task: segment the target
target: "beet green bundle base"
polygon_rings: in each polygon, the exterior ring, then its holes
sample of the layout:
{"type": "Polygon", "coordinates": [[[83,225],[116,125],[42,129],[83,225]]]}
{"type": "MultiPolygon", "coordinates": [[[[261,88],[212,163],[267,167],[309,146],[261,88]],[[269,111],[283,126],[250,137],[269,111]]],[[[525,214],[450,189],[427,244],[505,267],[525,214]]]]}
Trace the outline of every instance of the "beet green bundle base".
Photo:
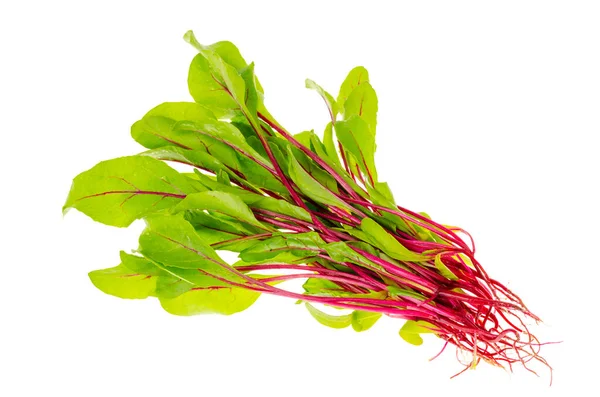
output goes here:
{"type": "Polygon", "coordinates": [[[527,322],[540,321],[511,290],[489,276],[475,258],[472,238],[460,228],[439,224],[423,214],[398,206],[387,183],[379,181],[375,165],[377,98],[365,67],[352,68],[335,98],[310,79],[305,85],[322,96],[331,120],[320,135],[310,131],[291,134],[265,109],[263,89],[254,73],[254,63],[247,63],[233,44],[225,41],[206,46],[199,44],[190,31],[184,38],[198,50],[189,69],[188,83],[193,102],[168,102],[155,107],[132,126],[131,136],[148,150],[140,154],[104,161],[75,177],[63,210],[75,208],[98,222],[124,228],[137,219],[145,219],[146,227],[139,238],[139,247],[130,253],[121,252],[121,263],[115,267],[90,272],[92,284],[107,294],[132,299],[156,297],[165,310],[178,316],[208,313],[232,314],[249,308],[262,293],[277,295],[301,302],[318,322],[336,328],[352,327],[356,331],[366,331],[383,315],[406,320],[398,333],[407,342],[419,345],[423,333],[431,333],[470,355],[464,369],[475,367],[481,360],[510,369],[516,363],[527,367],[532,360],[548,365],[538,353],[542,344],[528,331],[527,322]],[[303,293],[287,290],[285,280],[304,279],[303,293]],[[219,256],[219,250],[239,253],[239,261],[230,265],[219,256]],[[167,163],[187,164],[190,172],[178,172],[167,163]],[[334,316],[324,306],[345,310],[334,316]]]}

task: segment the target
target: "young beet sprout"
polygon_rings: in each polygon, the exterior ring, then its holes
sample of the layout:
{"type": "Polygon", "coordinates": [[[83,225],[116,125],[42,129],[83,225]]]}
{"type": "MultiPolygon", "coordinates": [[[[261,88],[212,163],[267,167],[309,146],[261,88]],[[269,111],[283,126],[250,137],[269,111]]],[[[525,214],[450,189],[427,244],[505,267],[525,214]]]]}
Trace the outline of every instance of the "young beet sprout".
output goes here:
{"type": "Polygon", "coordinates": [[[331,116],[322,139],[312,131],[291,134],[265,109],[262,89],[254,74],[254,65],[246,62],[232,43],[222,42],[203,47],[189,31],[184,38],[199,50],[190,67],[188,84],[195,102],[170,102],[157,106],[132,126],[132,137],[149,150],[138,155],[105,161],[75,177],[65,208],[76,208],[101,223],[122,227],[144,218],[147,224],[134,255],[122,252],[120,266],[90,272],[91,281],[104,292],[124,298],[157,297],[166,311],[180,315],[208,313],[232,314],[247,309],[263,293],[304,301],[311,315],[323,324],[337,328],[352,326],[357,332],[370,328],[382,315],[406,320],[399,335],[412,344],[422,344],[421,333],[432,333],[445,341],[439,355],[451,344],[470,357],[456,376],[482,361],[511,370],[517,363],[536,375],[532,361],[552,369],[540,354],[542,344],[526,324],[540,321],[514,292],[488,275],[476,258],[473,237],[461,228],[439,224],[423,213],[413,212],[396,204],[388,185],[378,180],[374,159],[377,98],[364,67],[352,69],[335,99],[310,79],[305,85],[319,92],[331,116]],[[351,310],[351,314],[332,316],[317,309],[313,304],[351,310]],[[284,281],[305,279],[302,293],[286,290],[284,281]],[[237,252],[241,260],[232,265],[222,260],[217,251],[237,252]],[[190,166],[194,173],[178,172],[167,165],[170,161],[190,166]]]}

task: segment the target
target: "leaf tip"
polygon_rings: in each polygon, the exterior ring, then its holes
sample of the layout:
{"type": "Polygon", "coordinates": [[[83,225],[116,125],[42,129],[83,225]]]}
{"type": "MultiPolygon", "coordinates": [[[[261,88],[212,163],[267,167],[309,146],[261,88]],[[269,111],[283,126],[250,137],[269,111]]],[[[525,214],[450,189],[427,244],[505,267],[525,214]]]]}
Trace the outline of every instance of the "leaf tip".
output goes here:
{"type": "Polygon", "coordinates": [[[188,43],[195,47],[195,48],[200,50],[201,49],[201,45],[200,44],[197,40],[192,30],[188,30],[183,36],[183,39],[188,43]]]}

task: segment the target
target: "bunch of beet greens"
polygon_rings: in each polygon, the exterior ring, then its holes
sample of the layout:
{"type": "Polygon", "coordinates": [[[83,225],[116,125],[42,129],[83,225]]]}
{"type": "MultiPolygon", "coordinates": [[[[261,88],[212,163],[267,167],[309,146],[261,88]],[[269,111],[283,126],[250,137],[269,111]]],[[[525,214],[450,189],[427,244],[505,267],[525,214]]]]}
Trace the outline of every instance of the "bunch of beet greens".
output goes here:
{"type": "Polygon", "coordinates": [[[461,229],[435,223],[426,214],[414,212],[397,205],[387,184],[378,180],[374,159],[377,98],[364,67],[354,68],[343,83],[336,100],[310,79],[305,84],[323,97],[331,118],[321,138],[311,130],[292,135],[265,108],[262,88],[254,73],[254,64],[247,64],[231,42],[219,42],[208,46],[200,45],[190,31],[184,36],[199,52],[190,65],[188,83],[194,102],[174,102],[158,105],[132,126],[132,138],[150,150],[141,154],[104,161],[75,178],[64,209],[75,208],[103,224],[124,227],[141,218],[147,222],[134,255],[121,252],[121,265],[89,273],[93,284],[106,293],[124,298],[157,297],[165,311],[180,315],[207,313],[233,314],[250,307],[263,292],[303,301],[312,316],[321,323],[336,328],[351,326],[358,332],[368,329],[383,315],[407,320],[400,331],[400,337],[413,344],[423,343],[420,334],[431,333],[471,355],[465,369],[473,367],[481,360],[512,369],[513,363],[546,362],[538,355],[541,344],[527,329],[527,319],[539,320],[512,291],[488,275],[475,258],[472,239],[461,229]],[[294,279],[305,279],[303,294],[286,290],[281,282],[294,279]],[[218,251],[238,252],[240,260],[231,266],[220,258],[218,251]],[[334,316],[318,309],[322,305],[351,310],[350,314],[334,316]],[[179,173],[164,162],[176,162],[191,166],[189,173],[179,173]]]}

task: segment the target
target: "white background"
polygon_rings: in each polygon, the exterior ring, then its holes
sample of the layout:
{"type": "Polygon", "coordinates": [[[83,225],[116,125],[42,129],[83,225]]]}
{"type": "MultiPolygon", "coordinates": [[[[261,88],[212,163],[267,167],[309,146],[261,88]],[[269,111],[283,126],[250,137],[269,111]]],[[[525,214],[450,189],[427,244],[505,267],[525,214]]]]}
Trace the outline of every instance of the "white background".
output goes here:
{"type": "Polygon", "coordinates": [[[0,84],[2,151],[0,322],[0,396],[354,396],[461,395],[512,396],[537,395],[597,395],[599,238],[598,137],[600,130],[600,14],[597,2],[569,1],[437,2],[343,1],[291,2],[234,1],[112,2],[12,1],[0,5],[0,84]],[[546,323],[535,329],[544,340],[565,340],[543,351],[555,370],[554,385],[549,388],[547,371],[539,378],[520,370],[512,374],[484,365],[453,380],[447,378],[460,369],[451,350],[434,362],[427,362],[442,346],[434,337],[418,348],[406,344],[396,335],[402,321],[386,319],[366,333],[328,329],[315,322],[304,309],[283,298],[262,297],[250,310],[230,317],[208,316],[181,318],[165,314],[155,300],[125,301],[102,294],[89,283],[87,271],[117,265],[119,249],[135,249],[139,223],[126,230],[105,227],[73,211],[63,219],[60,211],[74,175],[105,159],[136,153],[142,149],[129,136],[129,126],[153,106],[165,101],[189,100],[185,74],[195,51],[180,38],[187,29],[194,29],[201,43],[229,39],[238,45],[246,59],[255,61],[271,112],[291,130],[322,129],[328,118],[319,96],[303,88],[308,76],[335,94],[347,71],[357,64],[367,66],[380,99],[377,161],[381,179],[389,181],[400,205],[427,212],[440,222],[461,225],[475,235],[479,259],[493,276],[509,284],[546,323]]]}

